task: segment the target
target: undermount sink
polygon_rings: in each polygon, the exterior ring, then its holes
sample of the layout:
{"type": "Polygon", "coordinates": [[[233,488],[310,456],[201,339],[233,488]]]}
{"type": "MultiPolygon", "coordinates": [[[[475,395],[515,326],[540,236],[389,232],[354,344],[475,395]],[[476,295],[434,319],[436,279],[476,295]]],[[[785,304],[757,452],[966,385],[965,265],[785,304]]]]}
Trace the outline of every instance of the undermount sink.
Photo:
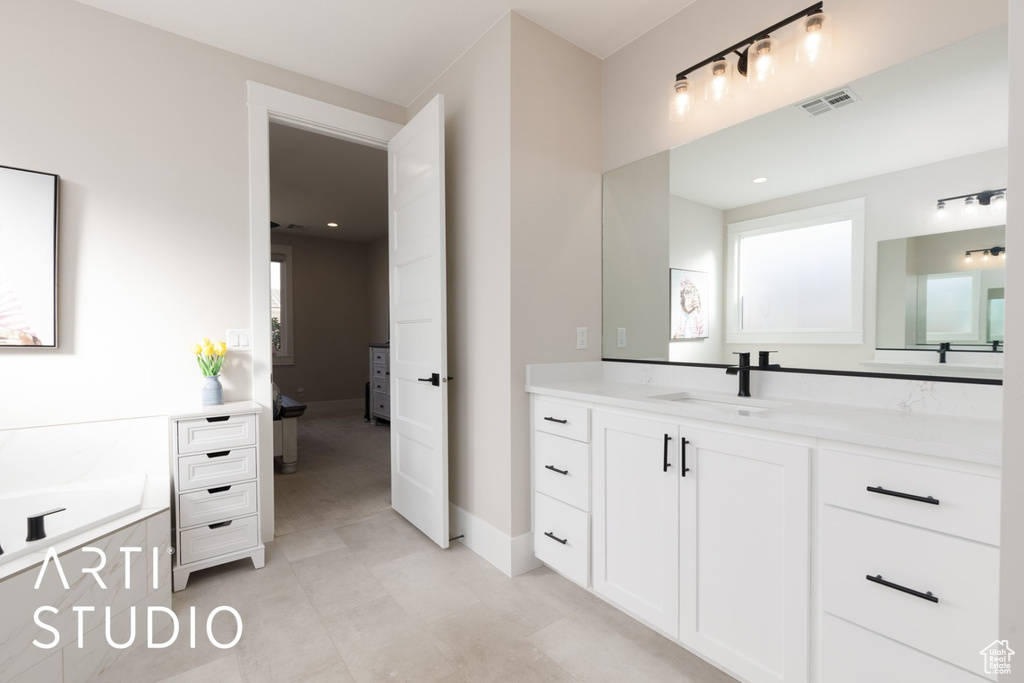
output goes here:
{"type": "Polygon", "coordinates": [[[789,403],[769,400],[740,397],[730,397],[717,394],[706,394],[694,392],[678,392],[676,393],[654,396],[650,397],[657,400],[670,401],[721,412],[740,414],[747,414],[758,413],[785,407],[789,403]]]}

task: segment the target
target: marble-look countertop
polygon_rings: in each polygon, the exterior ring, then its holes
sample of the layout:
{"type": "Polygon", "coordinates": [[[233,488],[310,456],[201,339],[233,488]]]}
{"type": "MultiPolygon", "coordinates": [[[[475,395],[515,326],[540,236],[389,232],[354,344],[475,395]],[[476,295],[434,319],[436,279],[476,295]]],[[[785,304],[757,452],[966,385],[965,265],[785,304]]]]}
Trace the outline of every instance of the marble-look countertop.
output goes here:
{"type": "MultiPolygon", "coordinates": [[[[997,466],[1001,463],[1001,422],[996,420],[864,407],[844,404],[778,399],[767,400],[745,399],[753,406],[775,404],[770,409],[758,412],[725,411],[652,397],[687,392],[688,387],[616,382],[599,379],[573,381],[531,382],[526,391],[539,395],[644,411],[652,413],[858,444],[997,466]]],[[[734,394],[697,391],[700,396],[732,403],[745,401],[734,394]]]]}

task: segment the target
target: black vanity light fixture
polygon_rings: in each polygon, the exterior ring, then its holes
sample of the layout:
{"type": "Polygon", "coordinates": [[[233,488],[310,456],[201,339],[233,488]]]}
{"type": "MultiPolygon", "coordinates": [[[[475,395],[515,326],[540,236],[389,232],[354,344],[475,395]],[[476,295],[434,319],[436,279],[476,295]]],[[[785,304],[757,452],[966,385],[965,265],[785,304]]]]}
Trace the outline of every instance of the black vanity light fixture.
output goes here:
{"type": "Polygon", "coordinates": [[[993,258],[997,257],[1004,261],[1006,258],[1006,248],[1002,246],[996,246],[986,249],[981,249],[969,250],[965,252],[965,263],[973,263],[973,254],[982,253],[981,261],[987,263],[993,258]]]}
{"type": "Polygon", "coordinates": [[[1000,188],[951,197],[942,198],[937,200],[935,216],[937,221],[941,222],[947,220],[949,216],[949,203],[962,199],[961,214],[967,218],[976,215],[981,211],[980,207],[986,207],[990,213],[996,214],[1005,212],[1006,206],[1006,188],[1000,188]]]}
{"type": "Polygon", "coordinates": [[[694,105],[696,96],[695,85],[704,72],[704,101],[715,104],[725,101],[731,96],[734,66],[727,57],[731,54],[737,55],[735,70],[755,88],[768,84],[777,76],[780,65],[780,42],[770,35],[785,27],[797,23],[796,64],[805,67],[814,67],[827,61],[831,50],[831,18],[823,12],[824,2],[818,2],[773,25],[768,27],[677,74],[670,110],[670,120],[682,121],[694,105]]]}

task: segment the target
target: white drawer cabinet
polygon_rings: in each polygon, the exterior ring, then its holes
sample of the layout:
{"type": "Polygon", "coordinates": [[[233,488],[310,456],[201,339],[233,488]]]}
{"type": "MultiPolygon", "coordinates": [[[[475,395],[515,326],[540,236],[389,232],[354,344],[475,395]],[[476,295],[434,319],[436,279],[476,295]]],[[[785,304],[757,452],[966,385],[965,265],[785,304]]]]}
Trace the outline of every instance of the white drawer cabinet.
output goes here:
{"type": "Polygon", "coordinates": [[[250,558],[257,569],[264,566],[264,547],[260,541],[259,514],[259,447],[256,428],[259,405],[248,402],[208,408],[199,413],[171,417],[173,491],[175,556],[172,581],[173,591],[184,589],[192,572],[246,557],[250,558]]]}
{"type": "Polygon", "coordinates": [[[538,559],[577,583],[587,586],[590,548],[589,539],[589,515],[585,512],[543,494],[537,494],[535,502],[535,526],[536,530],[535,553],[538,559]]]}
{"type": "Polygon", "coordinates": [[[584,511],[590,511],[590,448],[588,444],[559,437],[539,431],[534,437],[534,481],[536,491],[565,502],[584,511]]]}
{"type": "Polygon", "coordinates": [[[388,345],[371,345],[369,349],[369,361],[370,400],[369,413],[370,419],[374,422],[378,419],[390,420],[390,353],[388,345]]]}

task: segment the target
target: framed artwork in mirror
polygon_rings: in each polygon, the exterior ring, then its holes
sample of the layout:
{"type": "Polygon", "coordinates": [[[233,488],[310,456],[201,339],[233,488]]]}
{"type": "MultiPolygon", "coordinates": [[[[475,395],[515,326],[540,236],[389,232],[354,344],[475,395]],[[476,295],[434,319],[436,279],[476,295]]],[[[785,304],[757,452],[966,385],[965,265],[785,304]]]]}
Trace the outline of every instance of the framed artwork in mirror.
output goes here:
{"type": "Polygon", "coordinates": [[[709,275],[705,272],[679,269],[670,269],[670,286],[669,290],[671,337],[671,341],[709,338],[708,317],[702,305],[708,300],[709,275]]]}
{"type": "Polygon", "coordinates": [[[58,175],[8,167],[0,165],[0,348],[22,347],[53,348],[57,346],[57,248],[59,189],[60,180],[58,175]]]}

